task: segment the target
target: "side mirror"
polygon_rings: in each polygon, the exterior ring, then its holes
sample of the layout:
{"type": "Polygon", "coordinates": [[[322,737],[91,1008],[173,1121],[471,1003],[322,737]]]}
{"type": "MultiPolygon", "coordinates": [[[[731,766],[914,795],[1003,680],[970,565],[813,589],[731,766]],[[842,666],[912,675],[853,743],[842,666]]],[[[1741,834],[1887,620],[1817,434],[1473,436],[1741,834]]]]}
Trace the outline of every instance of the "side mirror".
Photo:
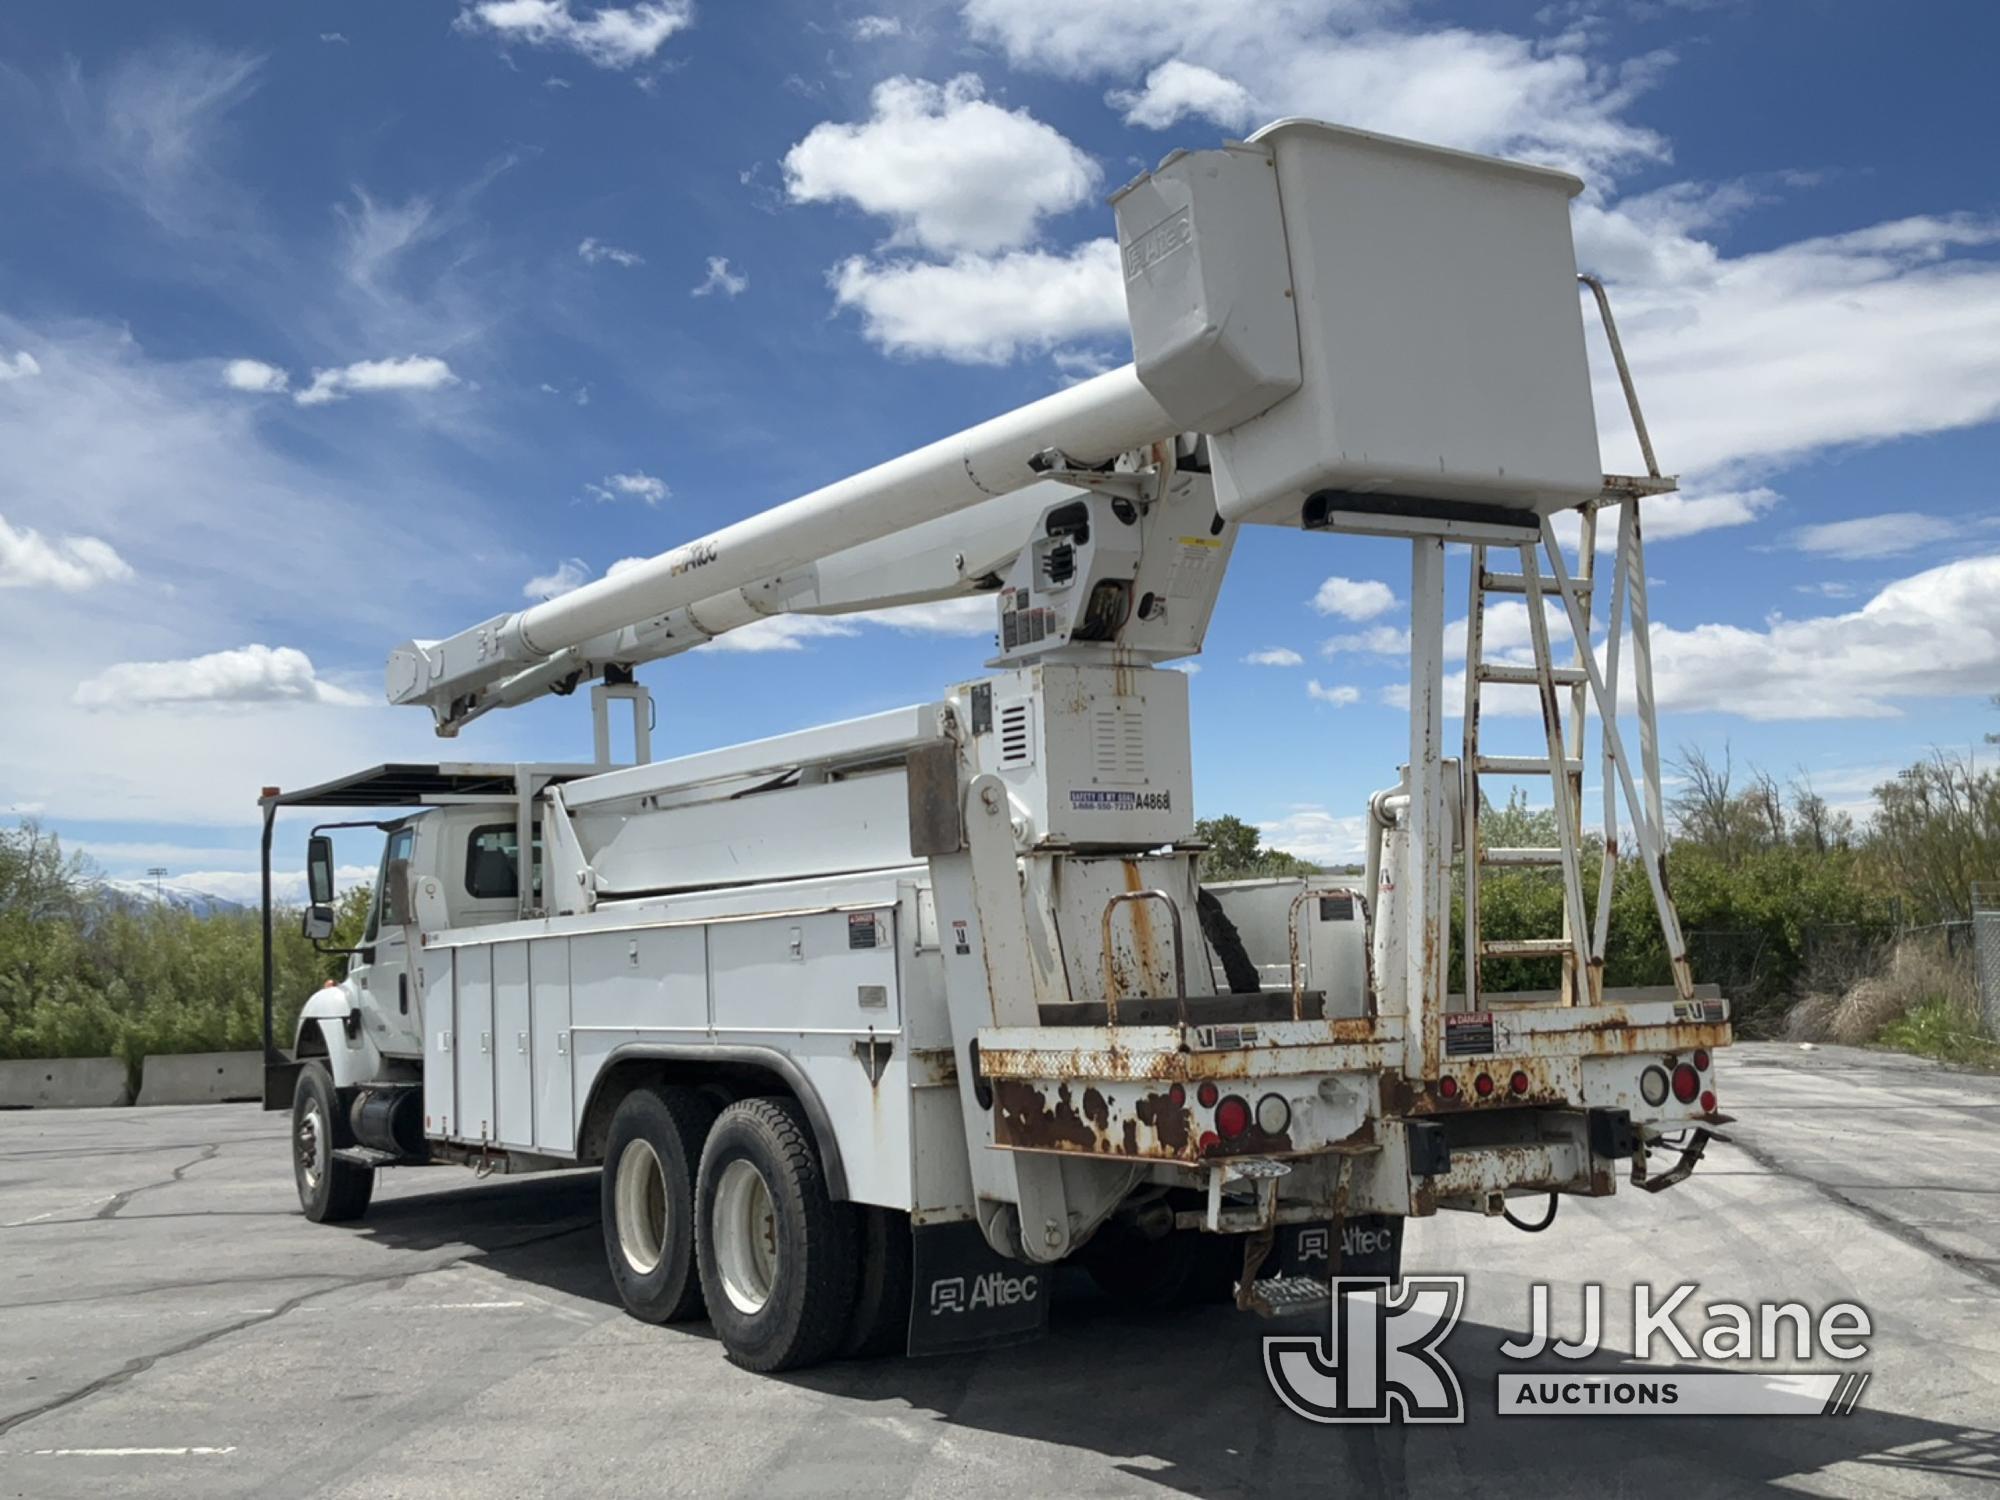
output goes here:
{"type": "Polygon", "coordinates": [[[324,835],[314,835],[308,840],[307,867],[308,899],[311,907],[330,907],[334,900],[334,869],[332,840],[324,835]]]}
{"type": "Polygon", "coordinates": [[[316,943],[323,942],[333,935],[335,924],[335,915],[332,907],[324,904],[313,904],[307,908],[302,917],[302,932],[307,939],[316,943]]]}

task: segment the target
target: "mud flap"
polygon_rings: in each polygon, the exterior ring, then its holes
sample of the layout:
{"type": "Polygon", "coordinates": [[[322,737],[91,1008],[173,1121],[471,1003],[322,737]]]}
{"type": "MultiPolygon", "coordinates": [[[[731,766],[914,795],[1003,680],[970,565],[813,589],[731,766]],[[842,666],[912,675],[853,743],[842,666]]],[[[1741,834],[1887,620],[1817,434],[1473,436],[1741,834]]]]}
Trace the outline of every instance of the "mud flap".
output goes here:
{"type": "Polygon", "coordinates": [[[908,1352],[913,1356],[949,1354],[1029,1342],[1046,1334],[1053,1288],[1052,1270],[1008,1259],[993,1252],[976,1223],[962,1223],[917,1226],[913,1231],[913,1284],[908,1352]]]}
{"type": "Polygon", "coordinates": [[[1326,1281],[1333,1275],[1388,1278],[1392,1283],[1400,1279],[1403,1221],[1399,1216],[1351,1214],[1339,1228],[1340,1256],[1337,1270],[1331,1258],[1337,1226],[1333,1222],[1283,1225],[1275,1233],[1272,1250],[1263,1274],[1326,1281]]]}

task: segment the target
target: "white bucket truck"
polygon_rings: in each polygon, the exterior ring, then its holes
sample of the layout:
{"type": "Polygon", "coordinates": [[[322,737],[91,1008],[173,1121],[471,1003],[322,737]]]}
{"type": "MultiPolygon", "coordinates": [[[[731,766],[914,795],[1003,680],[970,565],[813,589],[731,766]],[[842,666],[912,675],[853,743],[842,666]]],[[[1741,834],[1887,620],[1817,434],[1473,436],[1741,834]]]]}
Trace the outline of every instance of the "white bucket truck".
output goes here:
{"type": "MultiPolygon", "coordinates": [[[[1684,1178],[1719,1120],[1711,1055],[1730,1038],[1724,1001],[1693,986],[1666,888],[1638,509],[1661,479],[1632,400],[1648,475],[1601,473],[1564,174],[1301,120],[1213,150],[1175,154],[1114,197],[1136,362],[523,611],[392,653],[389,697],[430,708],[444,736],[488,710],[590,685],[597,751],[591,764],[393,764],[264,800],[266,831],[281,807],[365,810],[386,835],[374,906],[345,980],[306,1001],[290,1055],[269,1046],[268,1105],[293,1109],[297,1188],[313,1219],[360,1216],[379,1170],[442,1161],[506,1171],[600,1167],[608,1264],[626,1307],[654,1322],[708,1313],[733,1360],[772,1371],[851,1351],[952,1349],[1035,1334],[1048,1316],[1050,1267],[1076,1257],[1114,1294],[1154,1303],[1211,1294],[1267,1311],[1326,1297],[1329,1274],[1397,1271],[1402,1219],[1450,1209],[1500,1216],[1522,1195],[1611,1195],[1622,1173],[1654,1189],[1684,1178]],[[1240,525],[1399,536],[1410,546],[1410,742],[1399,782],[1369,802],[1368,875],[1203,886],[1193,810],[1187,676],[1161,666],[1198,654],[1240,525]],[[777,612],[838,613],[981,593],[994,600],[998,649],[983,671],[912,707],[672,760],[650,760],[650,697],[631,670],[777,612]],[[1622,830],[1651,879],[1673,982],[1650,992],[1603,989],[1608,879],[1622,830]],[[1489,940],[1478,931],[1478,874],[1495,865],[1546,865],[1566,893],[1561,933],[1489,940]],[[1559,847],[1490,849],[1478,834],[1481,777],[1539,777],[1557,812],[1559,847]],[[1464,742],[1448,758],[1444,738],[1444,555],[1469,547],[1472,579],[1464,742]],[[1538,693],[1544,731],[1532,754],[1489,754],[1478,741],[1483,688],[1538,693]],[[1535,630],[1533,657],[1486,662],[1478,628],[1490,592],[1525,596],[1535,630]],[[1561,988],[1536,995],[1484,993],[1483,958],[1559,959],[1561,988]],[[1584,720],[1594,710],[1606,797],[1604,846],[1583,843],[1584,720]],[[1592,612],[1599,515],[1618,522],[1609,612],[1592,612]],[[1462,993],[1447,992],[1455,854],[1464,896],[1462,993]],[[1623,649],[1638,703],[1636,761],[1615,715],[1623,649]],[[611,711],[632,708],[634,761],[613,763],[611,711]],[[1580,511],[1583,544],[1572,565],[1549,520],[1580,511]],[[1568,625],[1559,662],[1544,608],[1568,625]]],[[[308,932],[331,932],[331,822],[313,832],[308,932]]]]}

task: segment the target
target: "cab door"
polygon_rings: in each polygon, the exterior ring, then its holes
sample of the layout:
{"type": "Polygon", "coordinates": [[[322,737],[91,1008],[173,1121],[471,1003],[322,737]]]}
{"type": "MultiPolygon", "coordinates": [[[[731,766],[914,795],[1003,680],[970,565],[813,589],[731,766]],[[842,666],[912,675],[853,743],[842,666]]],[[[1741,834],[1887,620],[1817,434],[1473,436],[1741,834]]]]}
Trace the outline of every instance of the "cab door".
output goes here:
{"type": "Polygon", "coordinates": [[[409,873],[416,829],[407,825],[393,830],[388,836],[354,978],[368,999],[365,1014],[372,1018],[375,1044],[384,1054],[419,1055],[422,1050],[423,1024],[412,957],[409,873]]]}

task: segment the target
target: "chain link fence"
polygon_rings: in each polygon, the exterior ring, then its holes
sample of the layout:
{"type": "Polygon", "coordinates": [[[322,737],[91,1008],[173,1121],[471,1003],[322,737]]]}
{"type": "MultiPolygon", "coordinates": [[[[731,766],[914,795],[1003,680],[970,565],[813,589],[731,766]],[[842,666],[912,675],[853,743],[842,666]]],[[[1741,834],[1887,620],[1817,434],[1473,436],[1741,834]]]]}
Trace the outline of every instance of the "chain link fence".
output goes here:
{"type": "Polygon", "coordinates": [[[1982,1022],[1988,1036],[2000,1038],[2000,883],[1973,883],[1972,890],[1974,967],[1982,1022]]]}

